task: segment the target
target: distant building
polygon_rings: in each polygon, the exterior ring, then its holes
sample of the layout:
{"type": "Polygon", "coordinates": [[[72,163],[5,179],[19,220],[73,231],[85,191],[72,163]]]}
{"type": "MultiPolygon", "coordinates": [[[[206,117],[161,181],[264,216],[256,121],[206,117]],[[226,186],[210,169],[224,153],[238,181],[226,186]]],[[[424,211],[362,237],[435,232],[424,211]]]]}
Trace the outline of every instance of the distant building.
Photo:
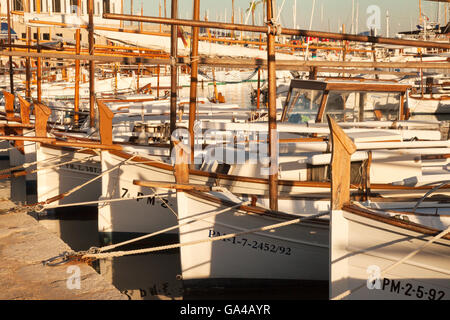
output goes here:
{"type": "MultiPolygon", "coordinates": [[[[78,0],[10,0],[10,9],[13,13],[11,16],[11,24],[17,35],[19,40],[25,40],[26,36],[26,32],[25,15],[29,18],[28,12],[32,14],[32,18],[43,21],[61,23],[67,23],[73,20],[72,18],[77,16],[78,8],[77,6],[78,0]],[[40,15],[36,12],[40,3],[40,15]],[[30,8],[27,7],[29,3],[30,8]]],[[[93,0],[94,6],[93,10],[94,16],[94,25],[106,25],[119,28],[120,20],[107,20],[102,18],[103,13],[122,13],[121,6],[122,0],[93,0]]],[[[75,28],[63,28],[55,26],[49,26],[43,24],[40,28],[40,35],[39,40],[44,42],[58,39],[74,41],[75,28]]],[[[88,22],[88,0],[80,0],[80,6],[79,11],[82,21],[88,22]]],[[[0,11],[2,22],[6,22],[7,12],[7,0],[0,0],[0,11]]],[[[87,43],[88,37],[88,31],[82,28],[81,33],[81,39],[83,43],[87,43]]],[[[37,40],[36,25],[32,27],[32,40],[37,40]]]]}

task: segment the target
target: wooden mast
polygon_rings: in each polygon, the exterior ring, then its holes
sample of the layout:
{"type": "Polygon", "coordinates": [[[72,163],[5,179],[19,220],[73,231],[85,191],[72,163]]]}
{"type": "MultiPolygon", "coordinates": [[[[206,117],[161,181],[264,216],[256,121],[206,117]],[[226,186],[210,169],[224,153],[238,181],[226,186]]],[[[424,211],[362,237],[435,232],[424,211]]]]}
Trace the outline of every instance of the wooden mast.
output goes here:
{"type": "MultiPolygon", "coordinates": [[[[7,13],[8,33],[8,37],[9,51],[12,51],[12,45],[11,28],[10,9],[10,5],[9,0],[7,0],[7,13]]],[[[12,56],[10,56],[9,59],[9,65],[10,85],[10,93],[14,95],[14,80],[13,63],[12,56]]]]}
{"type": "MultiPolygon", "coordinates": [[[[79,116],[79,103],[80,95],[79,97],[80,87],[80,60],[76,60],[75,63],[75,94],[74,99],[75,97],[74,104],[74,124],[78,126],[79,116]]],[[[80,45],[81,37],[81,30],[77,27],[75,36],[76,40],[76,47],[75,49],[76,55],[79,55],[81,50],[81,43],[80,45]]],[[[80,16],[81,6],[81,0],[77,0],[77,14],[78,18],[80,16]]]]}
{"type": "MultiPolygon", "coordinates": [[[[90,95],[89,93],[90,101],[90,126],[92,129],[95,125],[95,64],[94,60],[89,60],[89,89],[90,95]]],[[[94,23],[93,14],[94,4],[93,0],[89,0],[89,29],[88,27],[89,32],[88,36],[89,44],[89,55],[92,56],[94,55],[94,23]]]]}
{"type": "Polygon", "coordinates": [[[278,211],[278,142],[276,116],[276,82],[275,47],[275,36],[276,30],[274,30],[273,19],[273,0],[267,0],[267,22],[269,26],[269,31],[267,35],[268,77],[268,100],[269,126],[268,130],[269,154],[270,161],[269,170],[269,191],[270,209],[274,211],[278,211]]]}
{"type": "MultiPolygon", "coordinates": [[[[37,100],[39,103],[41,102],[42,90],[41,82],[42,78],[42,62],[40,57],[38,57],[37,60],[37,76],[36,74],[37,82],[37,100]]],[[[37,40],[38,53],[40,53],[41,52],[39,43],[40,41],[40,29],[41,28],[37,27],[37,35],[36,42],[37,40]]],[[[36,13],[41,13],[41,0],[36,0],[36,13]]]]}
{"type": "MultiPolygon", "coordinates": [[[[177,57],[178,33],[178,27],[172,24],[171,29],[171,54],[170,52],[171,59],[171,85],[170,108],[170,135],[174,132],[176,128],[177,110],[177,89],[178,85],[177,80],[177,67],[176,63],[177,57]]],[[[171,18],[176,19],[178,16],[178,0],[172,0],[171,9],[171,18]]],[[[170,149],[172,150],[174,145],[171,138],[171,145],[170,149]]]]}
{"type": "MultiPolygon", "coordinates": [[[[192,40],[191,63],[191,80],[190,91],[189,114],[189,123],[190,145],[191,146],[190,150],[191,154],[190,153],[191,166],[195,165],[194,164],[194,151],[195,147],[194,130],[194,125],[196,118],[197,95],[198,73],[198,51],[199,29],[198,27],[192,27],[192,40]]],[[[200,18],[200,0],[194,0],[194,5],[193,20],[197,22],[200,18]]]]}
{"type": "MultiPolygon", "coordinates": [[[[26,61],[26,98],[30,99],[31,102],[31,58],[27,56],[26,61]]],[[[27,26],[26,31],[26,43],[28,47],[27,52],[30,52],[31,38],[31,27],[27,26]]],[[[31,12],[30,7],[30,0],[26,0],[27,7],[26,9],[29,14],[31,12]]]]}

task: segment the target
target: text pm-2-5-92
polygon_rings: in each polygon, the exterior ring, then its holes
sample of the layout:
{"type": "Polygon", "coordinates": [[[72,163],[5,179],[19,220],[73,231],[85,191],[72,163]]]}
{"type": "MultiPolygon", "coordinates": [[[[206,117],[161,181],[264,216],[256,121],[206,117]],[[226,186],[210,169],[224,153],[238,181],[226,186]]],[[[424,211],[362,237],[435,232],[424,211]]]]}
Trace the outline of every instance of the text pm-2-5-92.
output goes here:
{"type": "Polygon", "coordinates": [[[419,285],[414,286],[414,285],[410,283],[392,279],[384,278],[382,280],[382,284],[381,288],[382,290],[397,294],[403,294],[404,296],[413,297],[420,299],[436,300],[440,300],[444,298],[446,292],[432,288],[429,288],[419,285]]]}

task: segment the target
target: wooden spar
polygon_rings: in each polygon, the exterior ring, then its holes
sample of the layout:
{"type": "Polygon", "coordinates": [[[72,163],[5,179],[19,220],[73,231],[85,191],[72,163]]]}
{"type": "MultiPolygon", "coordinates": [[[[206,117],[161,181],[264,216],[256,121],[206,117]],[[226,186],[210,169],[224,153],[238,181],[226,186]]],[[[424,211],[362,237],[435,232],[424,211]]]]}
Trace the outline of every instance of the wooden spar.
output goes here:
{"type": "Polygon", "coordinates": [[[260,107],[260,98],[261,92],[260,88],[261,88],[260,84],[261,76],[261,68],[258,68],[258,72],[257,87],[257,108],[259,111],[260,107]]]}
{"type": "Polygon", "coordinates": [[[108,145],[79,141],[61,141],[54,138],[44,137],[38,137],[16,136],[0,136],[0,140],[17,141],[26,141],[42,143],[55,146],[62,147],[68,147],[85,148],[105,150],[116,151],[122,151],[123,149],[121,145],[114,144],[112,145],[108,145]]]}
{"type": "MultiPolygon", "coordinates": [[[[270,209],[273,211],[278,211],[278,142],[276,118],[277,114],[276,107],[276,89],[275,44],[275,34],[271,32],[272,28],[269,28],[267,36],[268,86],[268,109],[269,121],[268,136],[270,165],[269,166],[269,193],[270,209]]],[[[273,0],[267,0],[267,17],[268,25],[271,26],[273,17],[273,0]]]]}
{"type": "MultiPolygon", "coordinates": [[[[159,17],[161,17],[161,0],[159,2],[159,17]]],[[[159,27],[159,31],[162,32],[162,24],[160,24],[159,27]]],[[[121,21],[123,21],[122,19],[121,21]]]]}
{"type": "MultiPolygon", "coordinates": [[[[41,57],[37,57],[37,69],[36,73],[37,85],[37,100],[40,104],[41,101],[42,91],[42,82],[41,84],[42,76],[42,64],[41,57]]],[[[35,30],[37,30],[36,34],[37,34],[36,40],[37,42],[36,43],[38,47],[38,53],[41,53],[41,50],[39,49],[40,37],[40,29],[39,27],[35,30]]],[[[36,0],[36,13],[41,13],[41,0],[36,0]]]]}
{"type": "Polygon", "coordinates": [[[31,103],[22,98],[23,97],[18,96],[19,101],[20,105],[20,109],[21,119],[22,124],[29,125],[30,123],[30,109],[31,103]]]}
{"type": "MultiPolygon", "coordinates": [[[[159,36],[170,37],[170,33],[154,32],[145,31],[141,31],[134,29],[129,29],[119,28],[100,26],[96,26],[97,30],[118,32],[139,34],[148,35],[154,35],[159,36]]],[[[236,44],[267,45],[263,42],[257,42],[241,40],[236,40],[224,38],[215,38],[217,37],[211,39],[212,42],[237,43],[236,44]]],[[[46,21],[34,20],[30,20],[30,23],[36,24],[49,25],[63,27],[70,27],[68,24],[59,22],[46,21]]],[[[345,49],[342,47],[337,47],[309,46],[310,49],[314,49],[334,51],[338,50],[341,51],[345,49]]],[[[306,46],[298,45],[277,43],[275,47],[300,48],[306,49],[306,46]]],[[[346,52],[372,52],[372,50],[356,49],[352,48],[348,48],[346,52]]],[[[210,40],[206,37],[199,37],[199,40],[204,41],[210,40]]],[[[83,29],[89,28],[85,25],[78,26],[83,29]]],[[[267,32],[267,30],[263,31],[257,31],[260,32],[267,32]]],[[[376,37],[371,37],[372,39],[376,39],[376,37]]],[[[189,20],[182,20],[185,21],[191,21],[189,20]]],[[[17,14],[17,12],[11,12],[17,14]]],[[[121,21],[125,20],[119,19],[121,21]]],[[[376,41],[373,43],[377,43],[376,41]]]]}
{"type": "MultiPolygon", "coordinates": [[[[319,72],[340,72],[336,70],[320,69],[323,68],[412,68],[435,69],[450,69],[450,63],[424,62],[358,62],[348,61],[344,62],[336,61],[313,61],[291,60],[278,60],[276,66],[277,70],[295,70],[308,71],[310,67],[319,67],[319,72]]],[[[0,51],[0,56],[13,56],[58,59],[65,59],[95,61],[106,63],[107,62],[119,62],[126,65],[135,65],[139,63],[148,64],[157,64],[166,65],[170,64],[170,59],[155,59],[139,57],[125,57],[110,55],[92,55],[80,54],[82,55],[50,52],[39,53],[33,52],[0,51]]],[[[209,58],[204,56],[200,56],[197,61],[199,65],[204,65],[233,68],[255,67],[267,68],[267,60],[256,58],[228,58],[224,57],[218,58],[209,58]]],[[[191,63],[190,58],[178,58],[177,64],[187,64],[191,63]]],[[[393,72],[386,72],[380,71],[380,74],[398,74],[393,72]]],[[[367,70],[367,73],[376,73],[379,71],[367,70]]],[[[351,73],[361,73],[354,69],[351,73]]],[[[406,75],[403,73],[397,73],[400,75],[406,75]]],[[[344,72],[350,73],[348,69],[344,72]]]]}
{"type": "Polygon", "coordinates": [[[34,104],[35,110],[35,136],[40,138],[44,137],[43,138],[47,137],[47,125],[48,119],[51,113],[51,109],[44,105],[40,103],[36,103],[34,104]]]}
{"type": "MultiPolygon", "coordinates": [[[[130,13],[132,16],[134,12],[133,7],[133,2],[135,1],[131,0],[130,1],[130,13]]],[[[133,25],[133,22],[131,22],[130,25],[133,25]]]]}
{"type": "Polygon", "coordinates": [[[141,69],[141,65],[139,62],[138,67],[137,73],[136,86],[136,93],[139,93],[140,91],[140,79],[141,69]]]}
{"type": "Polygon", "coordinates": [[[117,79],[118,71],[118,66],[117,64],[113,64],[112,66],[114,75],[114,96],[117,96],[118,82],[118,77],[117,79]]]}
{"type": "MultiPolygon", "coordinates": [[[[191,165],[194,166],[194,152],[195,146],[194,125],[196,118],[197,91],[198,77],[198,46],[199,28],[194,26],[192,33],[193,33],[192,38],[191,65],[191,77],[190,92],[189,115],[189,123],[188,127],[190,138],[190,155],[191,165]]],[[[194,0],[194,6],[193,19],[199,21],[200,17],[200,0],[194,0]]]]}
{"type": "MultiPolygon", "coordinates": [[[[76,127],[78,125],[79,117],[79,113],[78,115],[79,110],[80,92],[80,60],[75,60],[75,78],[74,111],[74,123],[76,127]]],[[[81,46],[81,31],[78,27],[76,30],[75,38],[76,42],[75,54],[78,55],[80,54],[81,46]]],[[[80,16],[81,0],[78,0],[77,5],[77,15],[80,16]]]]}
{"type": "Polygon", "coordinates": [[[331,187],[331,210],[338,210],[342,209],[343,205],[348,203],[350,200],[350,173],[351,155],[356,151],[356,147],[352,140],[350,139],[338,125],[334,119],[327,115],[328,124],[330,129],[330,139],[332,143],[332,151],[331,172],[332,176],[331,187]]]}
{"type": "Polygon", "coordinates": [[[9,92],[5,91],[3,91],[3,94],[5,99],[5,103],[6,119],[8,120],[12,120],[14,117],[14,104],[15,96],[9,92]]]}
{"type": "MultiPolygon", "coordinates": [[[[236,1],[232,0],[232,9],[231,18],[231,22],[233,25],[235,21],[234,17],[235,11],[235,5],[234,7],[235,2],[236,1]]],[[[235,33],[233,32],[232,31],[231,36],[234,40],[235,36],[235,33]]]]}
{"type": "MultiPolygon", "coordinates": [[[[174,132],[176,128],[177,112],[177,89],[178,85],[177,80],[177,65],[176,65],[178,38],[178,26],[171,26],[171,62],[171,83],[170,106],[170,135],[174,132]]],[[[175,19],[178,17],[178,0],[172,0],[171,9],[171,17],[175,19]]],[[[170,152],[173,148],[173,142],[170,138],[170,152]]]]}
{"type": "MultiPolygon", "coordinates": [[[[26,98],[31,99],[31,60],[28,56],[25,60],[26,62],[26,94],[25,92],[26,98]]],[[[26,43],[28,47],[27,51],[30,52],[31,38],[31,27],[26,26],[26,43]]],[[[26,0],[26,10],[29,14],[30,10],[30,0],[26,0]]]]}
{"type": "Polygon", "coordinates": [[[112,120],[114,116],[114,114],[106,105],[103,101],[97,99],[97,103],[99,112],[99,130],[101,142],[101,144],[106,145],[112,145],[113,143],[112,132],[112,120]]]}
{"type": "MultiPolygon", "coordinates": [[[[215,69],[213,66],[212,68],[213,85],[214,91],[214,96],[213,101],[216,103],[218,103],[218,98],[219,100],[218,93],[216,80],[215,73],[215,69]]],[[[208,28],[207,31],[209,40],[211,40],[212,36],[210,31],[208,28]]],[[[206,15],[205,16],[205,21],[209,20],[208,19],[206,15]]],[[[203,81],[202,83],[202,89],[203,87],[203,81]]]]}
{"type": "MultiPolygon", "coordinates": [[[[139,31],[142,32],[143,30],[143,22],[141,22],[139,26],[139,31]]],[[[141,1],[141,16],[143,16],[143,1],[141,1]]]]}
{"type": "Polygon", "coordinates": [[[77,55],[58,52],[45,52],[41,53],[20,51],[0,51],[0,56],[10,56],[31,57],[40,58],[78,60],[96,61],[104,63],[119,62],[128,65],[137,65],[138,63],[159,64],[168,64],[170,63],[169,59],[165,58],[156,58],[134,57],[118,54],[107,55],[101,54],[94,55],[84,54],[77,55]]]}
{"type": "MultiPolygon", "coordinates": [[[[12,42],[11,35],[11,28],[10,9],[10,2],[7,0],[7,13],[8,33],[8,42],[10,46],[9,50],[12,51],[12,47],[11,46],[12,42]]],[[[13,63],[12,56],[10,56],[9,59],[9,65],[10,85],[10,91],[14,96],[14,82],[13,63]]]]}
{"type": "MultiPolygon", "coordinates": [[[[124,2],[125,1],[121,0],[121,7],[120,11],[122,15],[124,13],[123,8],[124,10],[124,2]]],[[[124,26],[124,21],[122,21],[124,20],[120,21],[120,28],[123,28],[124,26]]]]}
{"type": "Polygon", "coordinates": [[[160,94],[160,66],[158,63],[157,68],[157,87],[156,85],[157,93],[157,100],[159,100],[160,94]]]}
{"type": "Polygon", "coordinates": [[[216,191],[213,187],[205,185],[196,184],[180,183],[171,183],[165,182],[151,181],[133,180],[133,184],[136,185],[146,187],[154,188],[158,188],[175,189],[181,191],[193,191],[208,192],[213,190],[216,191]]]}
{"type": "MultiPolygon", "coordinates": [[[[427,62],[377,62],[329,61],[279,60],[278,60],[276,65],[279,70],[285,69],[285,70],[301,68],[301,70],[307,70],[304,68],[317,67],[346,68],[356,67],[361,68],[420,68],[418,67],[429,69],[450,69],[450,64],[446,62],[445,63],[427,62]]],[[[256,58],[244,58],[228,57],[212,58],[205,56],[199,56],[199,65],[209,65],[228,67],[234,67],[238,68],[247,66],[258,67],[256,66],[267,67],[267,60],[256,58]]],[[[189,63],[189,59],[185,58],[179,60],[184,63],[189,63]]]]}
{"type": "MultiPolygon", "coordinates": [[[[397,45],[428,48],[450,49],[450,43],[441,42],[443,43],[415,40],[408,40],[392,38],[377,37],[357,35],[336,33],[297,29],[282,28],[278,34],[283,35],[312,37],[332,39],[344,41],[367,42],[371,43],[397,45]]],[[[210,22],[195,20],[177,19],[153,17],[144,16],[144,17],[139,16],[106,13],[102,14],[104,19],[135,21],[140,21],[150,23],[189,26],[193,27],[210,28],[252,32],[267,33],[267,27],[236,24],[215,22],[210,22]]],[[[271,32],[276,32],[276,30],[272,30],[271,32]]]]}
{"type": "MultiPolygon", "coordinates": [[[[94,60],[89,60],[89,85],[90,107],[90,126],[92,129],[95,125],[95,64],[94,60]]],[[[94,2],[93,0],[89,0],[88,10],[89,14],[88,38],[89,46],[89,55],[92,56],[94,55],[94,17],[93,19],[94,2]]]]}
{"type": "MultiPolygon", "coordinates": [[[[170,37],[170,34],[160,32],[138,31],[140,30],[108,27],[100,26],[96,26],[97,30],[140,34],[147,35],[153,35],[166,37],[170,37]]],[[[225,38],[216,38],[200,37],[199,35],[199,40],[202,41],[220,42],[227,43],[242,44],[259,45],[261,49],[261,47],[267,44],[264,42],[257,42],[242,40],[236,40],[225,38]]],[[[30,20],[31,23],[36,24],[49,25],[61,27],[70,27],[68,24],[59,22],[44,21],[38,20],[30,20]]],[[[345,49],[341,47],[333,47],[313,46],[309,46],[310,49],[314,49],[334,51],[338,50],[341,51],[345,49]]],[[[305,49],[303,45],[290,44],[276,43],[275,46],[283,48],[301,48],[305,49]]],[[[347,52],[372,52],[372,50],[358,49],[354,49],[350,48],[347,52]]],[[[87,25],[80,25],[78,28],[87,29],[87,25]]],[[[95,47],[102,47],[99,45],[95,47]]],[[[149,51],[152,49],[145,49],[149,51]]]]}

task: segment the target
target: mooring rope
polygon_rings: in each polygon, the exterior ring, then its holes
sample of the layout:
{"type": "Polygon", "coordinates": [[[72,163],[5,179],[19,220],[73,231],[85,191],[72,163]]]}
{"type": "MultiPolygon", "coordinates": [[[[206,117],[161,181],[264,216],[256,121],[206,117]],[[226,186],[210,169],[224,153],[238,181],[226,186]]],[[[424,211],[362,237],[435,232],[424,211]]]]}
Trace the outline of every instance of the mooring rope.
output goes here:
{"type": "Polygon", "coordinates": [[[244,202],[240,203],[233,206],[220,211],[207,214],[203,217],[199,217],[177,225],[160,230],[153,233],[136,238],[125,241],[119,243],[106,246],[99,248],[95,248],[98,253],[111,250],[124,245],[139,241],[173,230],[197,221],[205,219],[214,216],[216,216],[222,213],[229,211],[229,210],[249,203],[249,200],[244,202]]]}
{"type": "MultiPolygon", "coordinates": [[[[1,149],[0,148],[0,152],[5,152],[13,149],[17,149],[17,146],[12,146],[12,147],[1,149]]],[[[27,147],[33,145],[34,143],[35,142],[28,144],[24,144],[24,146],[22,147],[27,147]]]]}
{"type": "MultiPolygon", "coordinates": [[[[241,232],[237,233],[230,234],[222,236],[213,237],[208,239],[197,240],[184,243],[180,243],[150,248],[135,250],[123,251],[119,251],[108,253],[88,253],[83,255],[81,259],[102,259],[118,257],[126,256],[130,255],[143,254],[158,251],[173,249],[202,243],[219,241],[235,237],[257,232],[275,229],[293,224],[298,223],[315,218],[329,214],[329,212],[324,212],[315,215],[303,218],[299,218],[280,223],[270,225],[241,232]]],[[[227,208],[228,211],[231,208],[227,208]]]]}
{"type": "MultiPolygon", "coordinates": [[[[14,171],[16,171],[20,169],[25,169],[37,164],[41,162],[42,161],[46,162],[51,161],[58,160],[56,159],[62,158],[66,156],[70,156],[73,152],[72,152],[61,155],[55,156],[51,158],[43,160],[38,160],[33,162],[25,163],[21,165],[13,167],[6,169],[0,170],[0,174],[8,173],[14,171]]],[[[88,149],[82,149],[75,151],[76,152],[81,152],[86,150],[88,149]]]]}
{"type": "MultiPolygon", "coordinates": [[[[29,174],[33,174],[37,172],[55,168],[72,163],[77,162],[83,163],[87,161],[91,158],[95,157],[97,155],[92,155],[79,159],[73,159],[65,162],[59,163],[52,165],[42,167],[26,172],[27,176],[29,174]]],[[[13,177],[14,176],[14,172],[10,175],[6,175],[9,176],[8,178],[12,175],[13,177]]],[[[0,175],[0,180],[4,178],[6,178],[1,176],[0,175]]]]}
{"type": "Polygon", "coordinates": [[[120,163],[107,170],[103,171],[102,173],[86,182],[79,185],[66,192],[61,194],[64,198],[70,195],[84,187],[89,184],[101,178],[106,174],[117,169],[122,165],[130,161],[136,157],[138,155],[133,155],[133,156],[120,162],[120,163]]]}
{"type": "MultiPolygon", "coordinates": [[[[449,227],[438,234],[429,240],[424,244],[417,249],[412,252],[390,266],[389,266],[380,272],[379,277],[380,277],[397,266],[403,263],[415,255],[434,242],[440,239],[450,232],[450,225],[449,227]]],[[[353,289],[349,290],[348,290],[333,298],[331,299],[335,300],[339,300],[342,299],[368,285],[365,283],[353,289]]]]}
{"type": "MultiPolygon", "coordinates": [[[[133,197],[121,198],[114,198],[98,200],[94,201],[90,201],[73,203],[56,205],[47,206],[43,206],[41,210],[39,211],[42,211],[47,209],[64,208],[64,207],[81,206],[95,204],[103,204],[117,202],[131,200],[137,200],[144,199],[146,198],[156,196],[153,194],[149,195],[145,195],[133,197]]],[[[166,194],[159,194],[160,196],[169,195],[169,193],[164,193],[166,194]]]]}
{"type": "Polygon", "coordinates": [[[64,198],[70,195],[84,187],[89,184],[99,179],[106,174],[117,169],[122,165],[135,158],[138,155],[134,155],[129,158],[122,161],[116,165],[109,169],[104,171],[100,175],[93,178],[84,183],[73,188],[68,191],[49,198],[44,201],[39,202],[34,204],[21,206],[17,206],[11,209],[1,212],[0,214],[4,214],[23,211],[30,212],[38,212],[42,211],[42,207],[46,205],[54,202],[64,198]]]}

